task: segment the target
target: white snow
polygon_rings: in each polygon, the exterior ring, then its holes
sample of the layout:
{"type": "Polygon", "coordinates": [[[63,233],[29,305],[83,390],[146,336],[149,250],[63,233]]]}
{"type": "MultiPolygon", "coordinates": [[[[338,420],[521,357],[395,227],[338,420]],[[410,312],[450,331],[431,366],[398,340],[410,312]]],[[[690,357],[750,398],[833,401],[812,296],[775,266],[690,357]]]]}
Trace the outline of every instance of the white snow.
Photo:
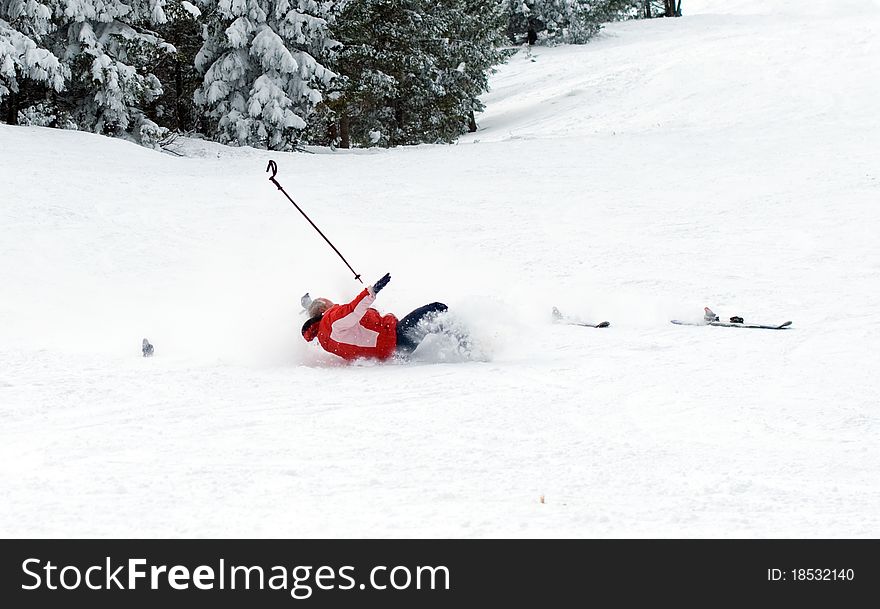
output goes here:
{"type": "Polygon", "coordinates": [[[543,537],[876,537],[880,534],[880,356],[880,147],[880,4],[873,0],[838,3],[689,1],[683,18],[612,24],[589,46],[536,49],[534,63],[518,54],[494,76],[480,130],[453,146],[285,155],[186,139],[181,159],[87,133],[0,126],[0,536],[543,537]],[[429,301],[444,300],[469,324],[490,356],[487,362],[346,365],[300,340],[302,293],[344,300],[361,287],[324,242],[266,178],[268,159],[278,161],[278,180],[368,281],[393,273],[376,306],[401,315],[429,301]],[[789,332],[673,326],[669,318],[699,319],[705,306],[755,322],[795,322],[789,332]],[[613,322],[600,330],[550,324],[552,305],[586,320],[613,322]],[[144,336],[156,346],[153,359],[140,357],[144,336]]]}

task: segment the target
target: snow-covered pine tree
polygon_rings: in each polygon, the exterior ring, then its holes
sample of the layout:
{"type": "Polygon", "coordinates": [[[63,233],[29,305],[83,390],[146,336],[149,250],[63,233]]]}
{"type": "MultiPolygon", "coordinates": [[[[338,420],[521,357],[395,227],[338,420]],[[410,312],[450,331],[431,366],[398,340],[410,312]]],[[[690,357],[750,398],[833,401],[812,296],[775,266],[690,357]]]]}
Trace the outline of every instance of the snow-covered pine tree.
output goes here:
{"type": "Polygon", "coordinates": [[[509,40],[513,43],[517,45],[527,42],[528,33],[530,29],[535,32],[540,29],[543,29],[543,23],[537,23],[533,15],[534,2],[529,3],[525,0],[498,0],[498,4],[502,9],[506,17],[507,23],[506,33],[509,40]]]}
{"type": "Polygon", "coordinates": [[[63,54],[71,69],[71,82],[62,100],[81,129],[121,137],[130,137],[144,145],[155,145],[165,132],[145,115],[144,107],[161,94],[161,85],[150,69],[163,53],[172,52],[172,48],[148,28],[165,23],[164,0],[67,0],[65,12],[69,20],[59,31],[67,35],[58,44],[67,46],[63,54]]]}
{"type": "Polygon", "coordinates": [[[0,119],[11,124],[17,124],[19,110],[31,104],[44,89],[62,91],[70,72],[47,47],[47,38],[56,29],[52,19],[52,6],[33,0],[0,0],[0,119]]]}
{"type": "Polygon", "coordinates": [[[478,98],[487,88],[488,74],[493,66],[504,60],[500,46],[504,22],[495,0],[358,0],[345,4],[334,29],[334,36],[344,44],[333,65],[342,78],[328,105],[336,112],[340,145],[383,146],[454,141],[460,134],[475,128],[473,113],[482,109],[478,98]]]}
{"type": "Polygon", "coordinates": [[[555,0],[555,10],[558,15],[559,22],[555,31],[547,33],[564,44],[586,44],[600,29],[605,16],[600,7],[605,1],[589,0],[555,0]]]}
{"type": "Polygon", "coordinates": [[[502,49],[504,40],[503,33],[505,23],[503,13],[495,0],[439,0],[436,4],[441,25],[439,38],[429,43],[429,47],[436,57],[436,73],[434,77],[435,97],[427,99],[428,105],[423,107],[421,115],[427,118],[427,124],[423,129],[425,133],[435,135],[437,141],[451,142],[466,131],[476,131],[475,113],[485,108],[478,97],[488,90],[488,79],[495,66],[503,62],[507,55],[502,49]]]}
{"type": "Polygon", "coordinates": [[[333,3],[310,0],[199,0],[207,32],[206,39],[196,58],[196,66],[205,76],[195,95],[196,104],[205,109],[211,123],[208,136],[224,143],[276,149],[290,149],[295,147],[313,109],[321,102],[335,75],[325,64],[336,43],[328,37],[328,18],[332,13],[333,3]]]}
{"type": "Polygon", "coordinates": [[[544,44],[585,44],[601,29],[602,23],[616,17],[618,12],[626,10],[627,5],[633,4],[631,0],[500,0],[507,15],[507,33],[510,40],[516,44],[521,44],[526,41],[530,28],[537,36],[538,42],[544,44]]]}
{"type": "Polygon", "coordinates": [[[186,0],[168,0],[164,10],[167,18],[166,24],[157,26],[157,32],[175,51],[161,55],[152,70],[159,80],[163,91],[161,96],[148,107],[148,116],[161,126],[180,132],[198,131],[201,127],[201,118],[194,103],[194,93],[203,81],[200,73],[195,69],[195,59],[203,43],[202,34],[201,11],[192,3],[186,0]]]}
{"type": "Polygon", "coordinates": [[[607,0],[597,5],[594,10],[597,15],[605,22],[618,21],[636,18],[641,16],[644,0],[607,0]]]}
{"type": "MultiPolygon", "coordinates": [[[[82,129],[104,134],[131,138],[145,145],[155,145],[164,131],[144,115],[143,107],[161,92],[159,82],[149,69],[159,55],[169,49],[148,27],[165,22],[164,0],[42,0],[4,0],[17,32],[24,33],[14,18],[27,11],[43,20],[49,19],[49,27],[39,25],[39,43],[61,63],[52,79],[32,78],[33,83],[43,85],[31,88],[28,108],[17,102],[17,122],[82,129]],[[59,84],[58,73],[65,82],[59,84]]],[[[44,63],[53,60],[39,49],[31,50],[31,56],[42,55],[44,63]]],[[[38,22],[33,18],[28,26],[38,22]]]]}
{"type": "Polygon", "coordinates": [[[333,36],[343,44],[332,65],[340,78],[327,103],[338,115],[340,146],[347,148],[350,144],[364,146],[379,145],[392,146],[398,143],[403,112],[400,101],[406,89],[404,74],[419,71],[426,62],[416,40],[421,36],[422,19],[419,0],[356,0],[339,4],[340,13],[334,21],[333,36]]]}

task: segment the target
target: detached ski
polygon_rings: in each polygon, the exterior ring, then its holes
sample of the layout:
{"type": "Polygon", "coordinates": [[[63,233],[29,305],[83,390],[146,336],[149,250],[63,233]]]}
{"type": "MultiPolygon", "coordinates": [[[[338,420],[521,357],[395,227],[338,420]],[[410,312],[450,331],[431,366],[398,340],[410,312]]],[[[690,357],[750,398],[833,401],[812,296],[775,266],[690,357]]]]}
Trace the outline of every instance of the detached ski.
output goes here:
{"type": "Polygon", "coordinates": [[[552,312],[553,322],[559,324],[581,326],[581,327],[602,328],[609,327],[611,322],[605,321],[596,324],[592,324],[578,321],[567,317],[561,313],[557,307],[553,307],[552,312]]]}
{"type": "Polygon", "coordinates": [[[746,328],[762,329],[779,330],[786,329],[793,324],[791,320],[777,325],[755,324],[745,323],[742,317],[735,316],[730,318],[729,322],[721,321],[719,317],[707,307],[705,307],[704,321],[700,322],[693,322],[678,320],[671,320],[671,323],[679,325],[704,326],[708,325],[712,326],[746,328]]]}
{"type": "Polygon", "coordinates": [[[709,326],[730,327],[763,329],[780,330],[789,328],[793,322],[791,321],[787,321],[781,324],[777,325],[749,324],[741,323],[733,323],[717,321],[707,322],[692,322],[677,320],[671,320],[671,323],[679,325],[700,326],[709,326]]]}

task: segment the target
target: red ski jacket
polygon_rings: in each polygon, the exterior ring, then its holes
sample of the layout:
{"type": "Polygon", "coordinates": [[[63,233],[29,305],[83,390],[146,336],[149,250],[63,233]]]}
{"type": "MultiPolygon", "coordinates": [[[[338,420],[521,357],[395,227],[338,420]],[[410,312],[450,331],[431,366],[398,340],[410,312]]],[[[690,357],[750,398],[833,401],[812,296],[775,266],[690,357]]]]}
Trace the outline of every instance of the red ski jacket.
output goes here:
{"type": "Polygon", "coordinates": [[[371,288],[366,288],[350,303],[342,305],[334,305],[325,312],[320,322],[317,337],[322,348],[347,360],[362,358],[376,358],[382,360],[390,358],[394,353],[396,346],[396,332],[398,320],[392,313],[381,317],[378,311],[370,307],[376,297],[371,288]]]}

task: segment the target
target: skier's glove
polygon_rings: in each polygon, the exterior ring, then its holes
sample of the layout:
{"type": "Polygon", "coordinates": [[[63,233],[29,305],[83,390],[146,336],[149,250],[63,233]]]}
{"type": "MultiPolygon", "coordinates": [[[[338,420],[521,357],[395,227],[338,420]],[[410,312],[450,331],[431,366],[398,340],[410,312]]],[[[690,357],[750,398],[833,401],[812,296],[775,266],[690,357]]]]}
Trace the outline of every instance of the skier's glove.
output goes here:
{"type": "Polygon", "coordinates": [[[389,283],[391,278],[390,273],[386,273],[383,277],[378,280],[372,287],[373,294],[377,294],[382,289],[389,283]]]}

